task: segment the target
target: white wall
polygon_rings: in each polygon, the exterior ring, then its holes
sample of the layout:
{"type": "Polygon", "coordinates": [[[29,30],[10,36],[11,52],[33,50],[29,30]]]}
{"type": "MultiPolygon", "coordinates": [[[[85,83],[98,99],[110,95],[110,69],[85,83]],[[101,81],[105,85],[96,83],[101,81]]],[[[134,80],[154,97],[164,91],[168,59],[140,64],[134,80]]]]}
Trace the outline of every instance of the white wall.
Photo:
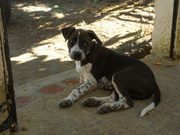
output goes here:
{"type": "Polygon", "coordinates": [[[151,51],[156,53],[156,55],[165,56],[169,56],[170,49],[171,35],[172,22],[173,10],[173,4],[174,0],[155,0],[155,15],[156,15],[155,19],[154,30],[152,36],[153,47],[153,51],[151,51]]]}
{"type": "Polygon", "coordinates": [[[176,24],[177,29],[176,34],[175,42],[176,46],[175,44],[176,57],[179,58],[180,58],[180,1],[179,3],[179,7],[177,21],[177,26],[176,24]]]}

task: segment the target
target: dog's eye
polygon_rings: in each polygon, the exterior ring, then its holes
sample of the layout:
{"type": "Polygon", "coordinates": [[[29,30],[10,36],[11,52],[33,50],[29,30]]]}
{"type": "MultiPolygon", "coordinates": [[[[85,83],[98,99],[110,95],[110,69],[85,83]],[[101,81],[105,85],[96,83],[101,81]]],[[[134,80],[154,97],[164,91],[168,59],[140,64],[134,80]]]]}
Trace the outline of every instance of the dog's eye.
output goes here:
{"type": "Polygon", "coordinates": [[[73,44],[74,43],[75,43],[77,39],[76,38],[72,38],[74,39],[69,40],[69,43],[73,44]]]}
{"type": "Polygon", "coordinates": [[[89,44],[87,42],[83,40],[82,43],[85,47],[86,46],[89,44]]]}
{"type": "Polygon", "coordinates": [[[73,40],[68,41],[71,43],[73,43],[73,40]]]}

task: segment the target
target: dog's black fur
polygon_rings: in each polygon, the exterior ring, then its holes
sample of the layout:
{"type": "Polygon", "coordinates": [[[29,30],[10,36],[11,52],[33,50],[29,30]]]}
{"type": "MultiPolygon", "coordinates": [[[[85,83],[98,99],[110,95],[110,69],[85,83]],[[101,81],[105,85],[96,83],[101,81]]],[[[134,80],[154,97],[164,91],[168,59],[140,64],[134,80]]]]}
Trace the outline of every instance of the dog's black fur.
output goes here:
{"type": "MultiPolygon", "coordinates": [[[[90,72],[94,78],[98,81],[99,80],[103,77],[107,78],[110,82],[114,76],[114,81],[116,84],[120,93],[126,98],[128,106],[133,106],[133,102],[132,99],[145,99],[149,97],[153,94],[154,94],[154,96],[153,101],[156,107],[159,104],[160,100],[160,91],[155,79],[155,78],[151,70],[147,65],[140,61],[134,58],[127,56],[121,55],[111,50],[106,48],[101,45],[102,43],[100,40],[93,31],[88,31],[80,29],[76,29],[72,27],[67,27],[69,28],[64,28],[62,31],[64,36],[67,41],[68,39],[68,45],[69,49],[74,45],[77,40],[78,31],[82,33],[79,36],[80,40],[80,48],[85,52],[87,52],[87,47],[83,46],[83,42],[87,42],[89,51],[86,55],[85,59],[81,60],[79,59],[81,58],[73,58],[76,60],[80,60],[81,62],[81,66],[91,63],[92,64],[92,68],[90,72]],[[96,41],[95,43],[93,40],[94,38],[96,41]]],[[[116,100],[118,97],[118,95],[116,91],[116,100]]]]}
{"type": "Polygon", "coordinates": [[[91,72],[94,77],[98,80],[105,76],[108,80],[111,80],[114,73],[119,73],[115,76],[119,76],[116,78],[121,84],[121,92],[125,94],[126,95],[125,97],[129,99],[131,102],[131,98],[136,99],[145,99],[149,97],[154,93],[154,101],[156,105],[159,103],[160,99],[160,94],[159,89],[155,80],[155,78],[150,68],[142,62],[134,58],[127,56],[121,55],[102,46],[95,43],[92,48],[90,52],[82,62],[82,66],[90,62],[93,66],[91,72]]]}

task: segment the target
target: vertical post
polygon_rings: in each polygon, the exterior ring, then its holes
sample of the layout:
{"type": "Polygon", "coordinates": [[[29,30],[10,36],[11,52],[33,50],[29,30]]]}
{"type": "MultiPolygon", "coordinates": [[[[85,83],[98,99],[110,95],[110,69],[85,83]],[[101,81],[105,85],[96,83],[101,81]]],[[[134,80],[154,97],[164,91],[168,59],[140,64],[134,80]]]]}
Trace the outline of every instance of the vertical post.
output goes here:
{"type": "Polygon", "coordinates": [[[174,0],[155,0],[155,13],[154,28],[152,36],[152,41],[153,47],[152,51],[157,55],[161,56],[169,57],[170,50],[171,38],[172,20],[173,16],[173,12],[174,0]]]}
{"type": "Polygon", "coordinates": [[[6,103],[7,103],[7,96],[6,91],[5,76],[5,69],[4,64],[3,60],[4,61],[3,57],[2,46],[4,42],[2,38],[3,38],[2,34],[1,33],[3,33],[3,29],[1,24],[2,22],[1,23],[1,18],[0,16],[0,124],[4,123],[4,120],[5,122],[8,117],[9,113],[8,110],[7,112],[8,107],[6,103]]]}
{"type": "MultiPolygon", "coordinates": [[[[5,82],[5,77],[4,70],[5,72],[3,60],[2,51],[0,51],[0,125],[8,118],[9,112],[7,111],[8,107],[6,103],[7,103],[6,87],[5,82]]],[[[2,48],[2,41],[0,36],[0,48],[2,48]]],[[[8,132],[10,131],[6,131],[6,133],[8,132]]]]}
{"type": "Polygon", "coordinates": [[[170,51],[170,55],[169,53],[170,57],[171,58],[175,58],[175,54],[176,56],[175,51],[175,40],[177,32],[176,33],[177,29],[178,13],[179,0],[174,0],[173,10],[172,23],[171,36],[170,51]]]}
{"type": "Polygon", "coordinates": [[[180,57],[180,1],[178,5],[179,5],[178,7],[177,16],[176,30],[175,43],[175,47],[174,45],[175,49],[175,58],[180,58],[180,57]]]}
{"type": "Polygon", "coordinates": [[[152,49],[155,54],[161,56],[169,57],[174,59],[180,57],[180,4],[179,0],[156,0],[155,3],[155,14],[156,16],[154,26],[154,30],[152,36],[153,49],[152,49]]]}
{"type": "Polygon", "coordinates": [[[0,11],[0,113],[4,114],[4,115],[1,120],[1,116],[3,115],[0,115],[0,131],[2,131],[6,129],[16,130],[17,128],[17,123],[16,110],[15,99],[15,95],[14,91],[12,75],[11,64],[9,56],[9,49],[8,44],[6,27],[3,26],[3,23],[1,15],[1,9],[0,11]]]}

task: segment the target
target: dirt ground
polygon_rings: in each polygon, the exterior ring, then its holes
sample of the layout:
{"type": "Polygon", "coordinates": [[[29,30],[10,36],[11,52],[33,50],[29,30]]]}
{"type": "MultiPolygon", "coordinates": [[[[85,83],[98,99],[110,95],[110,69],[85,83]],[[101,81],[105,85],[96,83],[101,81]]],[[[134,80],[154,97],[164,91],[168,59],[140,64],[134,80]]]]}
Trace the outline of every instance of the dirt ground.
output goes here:
{"type": "MultiPolygon", "coordinates": [[[[100,115],[96,113],[96,108],[90,108],[82,107],[79,100],[75,105],[70,108],[64,109],[59,109],[58,104],[59,100],[65,97],[75,86],[72,87],[62,84],[64,77],[76,78],[78,76],[73,72],[68,71],[74,67],[74,63],[70,60],[65,42],[61,33],[62,28],[68,26],[74,26],[78,28],[89,29],[94,30],[106,47],[116,50],[123,44],[132,44],[128,40],[138,39],[146,35],[152,35],[154,14],[154,3],[150,0],[104,0],[101,2],[93,2],[93,0],[58,0],[54,1],[48,0],[12,0],[12,16],[8,31],[12,65],[17,98],[25,98],[27,103],[27,96],[31,98],[31,102],[23,105],[17,104],[18,117],[20,130],[17,134],[20,135],[83,135],[85,134],[90,135],[141,135],[178,135],[180,124],[180,108],[178,101],[180,94],[179,87],[180,81],[179,77],[180,71],[180,61],[172,61],[166,58],[159,58],[153,54],[142,60],[152,68],[162,92],[162,102],[157,108],[148,115],[142,119],[139,118],[139,112],[151,101],[147,100],[143,102],[139,101],[134,102],[136,105],[132,109],[110,113],[106,115],[100,115]],[[65,91],[51,95],[46,95],[40,94],[39,90],[43,87],[55,83],[65,87],[65,91]]],[[[96,95],[101,96],[110,93],[106,91],[97,91],[89,95],[96,95]]]]}
{"type": "Polygon", "coordinates": [[[140,2],[136,0],[136,2],[120,0],[119,1],[113,0],[104,0],[101,2],[93,2],[93,0],[58,0],[54,1],[44,0],[12,0],[12,10],[11,23],[9,26],[9,41],[11,53],[11,59],[14,72],[15,86],[21,85],[27,82],[65,71],[74,67],[74,63],[72,63],[68,56],[68,51],[61,33],[61,28],[68,26],[74,26],[78,28],[89,29],[94,30],[95,32],[104,43],[104,45],[115,50],[124,43],[130,40],[139,38],[152,33],[154,13],[154,3],[150,2],[140,2]]]}

